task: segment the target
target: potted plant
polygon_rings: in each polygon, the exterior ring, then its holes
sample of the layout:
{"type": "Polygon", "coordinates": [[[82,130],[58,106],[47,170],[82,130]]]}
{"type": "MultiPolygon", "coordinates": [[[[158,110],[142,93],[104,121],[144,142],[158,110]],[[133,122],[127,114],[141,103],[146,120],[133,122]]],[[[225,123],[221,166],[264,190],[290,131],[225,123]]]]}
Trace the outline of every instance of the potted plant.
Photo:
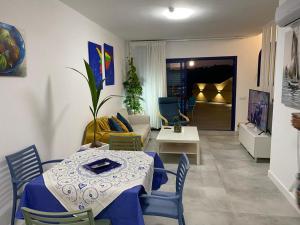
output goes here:
{"type": "Polygon", "coordinates": [[[133,57],[128,60],[129,69],[127,73],[127,80],[123,83],[125,90],[126,95],[125,97],[124,104],[125,104],[129,114],[135,114],[140,113],[143,109],[140,101],[144,99],[141,98],[143,91],[142,86],[137,74],[136,69],[133,62],[133,57]]]}
{"type": "Polygon", "coordinates": [[[174,132],[177,133],[181,133],[182,129],[182,126],[181,125],[179,116],[175,116],[174,119],[174,132]]]}
{"type": "Polygon", "coordinates": [[[100,108],[109,100],[113,97],[118,95],[110,95],[106,97],[100,101],[100,95],[103,88],[104,79],[101,80],[98,86],[97,86],[94,74],[89,64],[84,60],[85,67],[87,76],[85,75],[76,69],[68,67],[82,76],[87,82],[89,87],[90,92],[92,101],[92,106],[89,106],[91,112],[93,116],[94,135],[93,140],[90,147],[101,147],[102,143],[98,141],[96,141],[96,119],[98,115],[100,108]]]}

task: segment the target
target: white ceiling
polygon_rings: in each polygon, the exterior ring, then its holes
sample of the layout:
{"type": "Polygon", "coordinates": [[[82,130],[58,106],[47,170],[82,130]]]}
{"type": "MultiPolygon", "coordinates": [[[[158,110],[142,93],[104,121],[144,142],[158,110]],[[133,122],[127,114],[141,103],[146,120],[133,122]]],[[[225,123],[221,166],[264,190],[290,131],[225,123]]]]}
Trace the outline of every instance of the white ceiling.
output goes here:
{"type": "Polygon", "coordinates": [[[263,25],[274,18],[275,9],[278,4],[278,0],[83,0],[82,0],[60,0],[98,24],[119,36],[127,40],[146,40],[169,39],[190,39],[213,38],[241,37],[254,35],[260,33],[263,25]],[[192,17],[184,21],[168,20],[161,13],[171,4],[175,7],[182,7],[194,9],[195,13],[192,17]]]}

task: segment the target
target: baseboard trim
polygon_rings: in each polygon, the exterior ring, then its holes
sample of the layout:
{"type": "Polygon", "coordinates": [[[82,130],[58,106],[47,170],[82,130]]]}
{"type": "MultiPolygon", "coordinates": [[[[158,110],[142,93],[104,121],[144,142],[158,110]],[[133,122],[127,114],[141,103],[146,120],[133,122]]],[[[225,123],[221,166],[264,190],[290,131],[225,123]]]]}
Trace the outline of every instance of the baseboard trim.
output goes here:
{"type": "Polygon", "coordinates": [[[298,208],[296,203],[296,199],[293,193],[288,190],[282,183],[274,173],[270,170],[268,170],[268,176],[272,181],[275,185],[286,198],[289,202],[296,210],[300,215],[300,210],[298,208]]]}

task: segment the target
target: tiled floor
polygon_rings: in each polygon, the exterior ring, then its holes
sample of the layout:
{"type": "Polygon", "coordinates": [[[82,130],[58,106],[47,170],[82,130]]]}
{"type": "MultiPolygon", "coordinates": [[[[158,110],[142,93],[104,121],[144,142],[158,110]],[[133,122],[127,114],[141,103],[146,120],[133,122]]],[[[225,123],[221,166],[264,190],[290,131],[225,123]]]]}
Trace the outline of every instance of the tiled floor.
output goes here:
{"type": "MultiPolygon", "coordinates": [[[[187,177],[184,195],[184,201],[186,225],[300,225],[300,216],[277,189],[267,176],[267,172],[269,167],[269,163],[256,163],[240,145],[236,134],[231,132],[226,132],[200,131],[201,147],[201,166],[192,165],[187,177]]],[[[178,224],[176,220],[157,217],[147,217],[145,219],[145,225],[172,225],[178,224]]],[[[161,156],[166,163],[166,168],[176,170],[177,157],[166,156],[161,156]]],[[[149,150],[157,150],[157,145],[155,141],[155,137],[158,132],[153,132],[151,140],[147,148],[149,150]]],[[[164,190],[174,190],[174,179],[170,179],[168,183],[161,188],[164,190]]],[[[194,163],[193,158],[190,162],[194,163]]]]}

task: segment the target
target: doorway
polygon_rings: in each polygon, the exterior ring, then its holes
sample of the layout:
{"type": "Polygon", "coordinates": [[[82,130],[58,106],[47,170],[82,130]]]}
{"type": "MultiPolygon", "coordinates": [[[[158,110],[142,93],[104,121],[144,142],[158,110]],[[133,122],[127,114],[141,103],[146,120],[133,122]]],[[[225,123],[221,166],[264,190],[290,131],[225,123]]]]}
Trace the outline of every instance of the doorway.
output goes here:
{"type": "Polygon", "coordinates": [[[178,97],[180,101],[180,107],[181,111],[188,115],[191,120],[191,124],[202,130],[235,130],[236,86],[237,58],[236,56],[227,56],[225,57],[213,57],[191,58],[187,58],[167,59],[167,95],[170,97],[178,97]]]}

